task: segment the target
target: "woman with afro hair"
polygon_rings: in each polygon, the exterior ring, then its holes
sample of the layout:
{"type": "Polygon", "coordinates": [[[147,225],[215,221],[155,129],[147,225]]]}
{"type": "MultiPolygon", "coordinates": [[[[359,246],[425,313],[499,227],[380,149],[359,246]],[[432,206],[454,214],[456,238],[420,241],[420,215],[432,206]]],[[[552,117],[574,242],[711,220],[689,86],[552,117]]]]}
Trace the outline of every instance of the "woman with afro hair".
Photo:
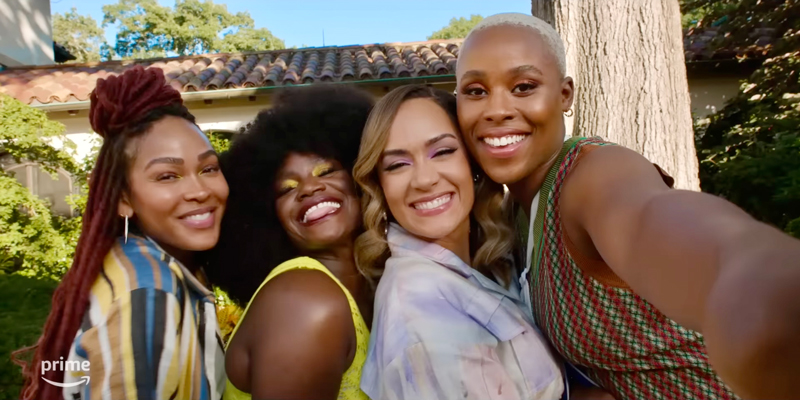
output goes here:
{"type": "Polygon", "coordinates": [[[89,183],[88,200],[73,264],[54,293],[52,307],[37,345],[16,353],[36,348],[31,364],[22,362],[26,381],[20,397],[24,399],[195,399],[220,399],[225,380],[224,359],[217,323],[213,293],[207,287],[197,254],[216,246],[229,189],[212,146],[182,102],[180,93],[167,85],[162,70],[137,66],[118,76],[98,80],[91,97],[90,120],[93,130],[104,138],[89,183]]]}
{"type": "Polygon", "coordinates": [[[368,327],[372,305],[372,289],[356,268],[353,242],[362,230],[360,204],[350,172],[358,152],[361,133],[374,102],[370,95],[342,85],[322,85],[287,90],[277,99],[273,108],[260,113],[248,131],[235,139],[230,150],[223,157],[223,167],[230,186],[229,211],[223,221],[221,240],[216,251],[216,265],[223,266],[211,279],[242,304],[249,302],[227,346],[226,365],[228,380],[224,399],[367,399],[359,387],[362,366],[365,360],[369,336],[368,327]]]}

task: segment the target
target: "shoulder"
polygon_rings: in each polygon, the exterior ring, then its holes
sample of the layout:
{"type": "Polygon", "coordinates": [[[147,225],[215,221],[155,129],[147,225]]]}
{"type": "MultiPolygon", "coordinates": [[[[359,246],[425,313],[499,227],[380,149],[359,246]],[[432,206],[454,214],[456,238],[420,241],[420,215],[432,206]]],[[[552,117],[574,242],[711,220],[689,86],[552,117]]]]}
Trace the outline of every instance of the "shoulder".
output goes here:
{"type": "Polygon", "coordinates": [[[165,253],[149,240],[138,236],[129,236],[127,242],[121,238],[117,240],[105,258],[101,274],[95,285],[109,286],[115,298],[126,292],[131,292],[141,289],[153,289],[175,294],[181,289],[180,282],[184,280],[184,271],[178,265],[171,256],[165,253]]]}
{"type": "Polygon", "coordinates": [[[594,146],[588,151],[584,151],[577,160],[564,184],[564,197],[578,197],[589,202],[600,199],[605,196],[617,197],[634,190],[638,191],[653,190],[657,191],[669,189],[667,175],[662,173],[660,169],[637,152],[621,146],[594,146]]]}
{"type": "Polygon", "coordinates": [[[349,303],[345,292],[333,278],[315,267],[325,268],[314,259],[293,259],[274,269],[270,279],[255,295],[251,302],[243,323],[243,328],[259,330],[280,327],[284,329],[298,328],[303,334],[318,330],[325,330],[330,324],[352,326],[352,316],[349,303]],[[307,263],[305,267],[297,267],[287,270],[281,270],[289,263],[307,263]]]}

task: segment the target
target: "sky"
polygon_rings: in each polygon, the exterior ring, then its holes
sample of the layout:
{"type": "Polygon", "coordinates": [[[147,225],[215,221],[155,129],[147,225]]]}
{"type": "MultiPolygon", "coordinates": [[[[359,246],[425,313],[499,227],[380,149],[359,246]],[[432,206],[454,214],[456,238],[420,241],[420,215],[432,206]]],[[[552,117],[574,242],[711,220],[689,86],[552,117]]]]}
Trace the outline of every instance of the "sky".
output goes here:
{"type": "MultiPolygon", "coordinates": [[[[257,28],[267,28],[276,36],[284,40],[287,47],[322,46],[423,41],[432,33],[447,25],[452,17],[468,17],[473,14],[485,16],[503,12],[514,12],[531,13],[531,0],[317,0],[214,0],[218,4],[226,4],[229,11],[233,13],[243,11],[249,12],[257,28]]],[[[51,13],[64,13],[75,7],[79,14],[90,15],[101,24],[103,16],[102,5],[114,3],[118,0],[51,0],[51,13]]],[[[115,41],[116,26],[107,26],[105,30],[107,40],[112,46],[115,41]]],[[[175,0],[159,0],[159,4],[173,6],[175,0]]]]}

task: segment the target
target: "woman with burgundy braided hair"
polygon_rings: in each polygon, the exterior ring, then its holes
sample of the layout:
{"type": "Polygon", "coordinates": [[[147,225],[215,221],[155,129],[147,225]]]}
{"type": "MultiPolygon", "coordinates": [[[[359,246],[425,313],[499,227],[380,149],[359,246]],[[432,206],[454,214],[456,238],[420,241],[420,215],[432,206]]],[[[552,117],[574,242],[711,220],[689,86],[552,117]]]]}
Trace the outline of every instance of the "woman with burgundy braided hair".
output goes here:
{"type": "Polygon", "coordinates": [[[220,170],[216,153],[182,102],[180,93],[167,85],[161,69],[136,67],[118,76],[100,79],[91,97],[90,119],[93,130],[103,137],[103,144],[90,179],[88,200],[74,262],[54,294],[51,311],[37,345],[14,354],[36,348],[31,364],[21,362],[26,380],[20,398],[29,399],[220,399],[225,381],[223,350],[217,327],[213,293],[208,288],[196,253],[216,246],[229,188],[220,170]]]}

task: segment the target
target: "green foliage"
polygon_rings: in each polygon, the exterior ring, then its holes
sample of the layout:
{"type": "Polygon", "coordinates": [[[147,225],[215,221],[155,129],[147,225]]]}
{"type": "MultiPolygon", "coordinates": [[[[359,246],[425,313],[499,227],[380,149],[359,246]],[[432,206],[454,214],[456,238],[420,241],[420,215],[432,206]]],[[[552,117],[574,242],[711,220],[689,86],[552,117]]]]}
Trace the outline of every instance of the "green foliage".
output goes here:
{"type": "Polygon", "coordinates": [[[274,36],[265,28],[255,29],[253,20],[247,12],[231,14],[224,4],[216,4],[209,0],[177,0],[174,8],[162,6],[155,0],[119,0],[119,3],[103,6],[104,17],[103,26],[119,23],[119,30],[114,51],[123,58],[133,58],[163,56],[170,54],[191,55],[218,52],[228,52],[266,50],[284,48],[284,42],[274,36]]]}
{"type": "Polygon", "coordinates": [[[469,19],[463,17],[451,19],[448,25],[428,36],[428,40],[443,39],[452,39],[465,38],[471,29],[484,19],[479,15],[471,15],[469,19]]]}
{"type": "MultiPolygon", "coordinates": [[[[700,164],[701,187],[704,191],[721,196],[733,202],[757,218],[800,238],[800,78],[798,74],[800,67],[800,3],[792,1],[748,0],[723,0],[727,13],[723,15],[718,13],[722,8],[705,16],[699,22],[724,19],[728,21],[718,27],[726,34],[725,40],[753,29],[763,23],[775,29],[778,40],[769,49],[769,58],[744,83],[738,95],[717,113],[695,124],[696,146],[700,164]]],[[[710,3],[709,1],[693,0],[684,3],[710,3]]]]}
{"type": "Polygon", "coordinates": [[[91,16],[86,16],[78,14],[74,6],[70,11],[62,15],[58,13],[54,14],[52,19],[53,31],[53,40],[65,47],[72,55],[76,56],[76,60],[71,61],[76,63],[95,62],[101,60],[101,50],[106,44],[104,38],[104,31],[91,16]]]}
{"type": "Polygon", "coordinates": [[[77,166],[70,154],[76,146],[63,135],[64,128],[61,123],[49,120],[44,112],[31,107],[5,94],[0,93],[0,155],[10,155],[18,162],[25,160],[39,162],[48,172],[53,172],[60,167],[70,172],[76,172],[77,166]],[[50,144],[55,142],[60,142],[64,144],[64,149],[57,149],[50,144]]]}
{"type": "MultiPolygon", "coordinates": [[[[70,265],[74,247],[70,238],[64,235],[73,231],[73,221],[52,214],[48,203],[35,196],[9,173],[0,169],[0,256],[0,273],[18,272],[25,275],[46,278],[56,278],[63,274],[70,265]]],[[[60,167],[74,175],[81,170],[67,151],[75,146],[63,135],[64,126],[48,119],[45,113],[26,105],[6,95],[0,94],[0,155],[13,158],[17,162],[27,161],[37,163],[47,171],[53,173],[60,167]],[[57,149],[50,144],[57,141],[65,144],[64,149],[57,149]]]]}
{"type": "Polygon", "coordinates": [[[42,328],[51,307],[51,298],[57,283],[50,280],[38,280],[15,275],[5,275],[0,272],[0,332],[4,333],[0,337],[0,400],[13,400],[18,399],[23,381],[20,368],[11,361],[10,353],[23,347],[32,345],[37,341],[42,332],[42,328]]]}
{"type": "Polygon", "coordinates": [[[207,131],[206,134],[212,146],[218,154],[228,150],[229,147],[233,138],[233,134],[229,132],[219,131],[207,131]]]}

